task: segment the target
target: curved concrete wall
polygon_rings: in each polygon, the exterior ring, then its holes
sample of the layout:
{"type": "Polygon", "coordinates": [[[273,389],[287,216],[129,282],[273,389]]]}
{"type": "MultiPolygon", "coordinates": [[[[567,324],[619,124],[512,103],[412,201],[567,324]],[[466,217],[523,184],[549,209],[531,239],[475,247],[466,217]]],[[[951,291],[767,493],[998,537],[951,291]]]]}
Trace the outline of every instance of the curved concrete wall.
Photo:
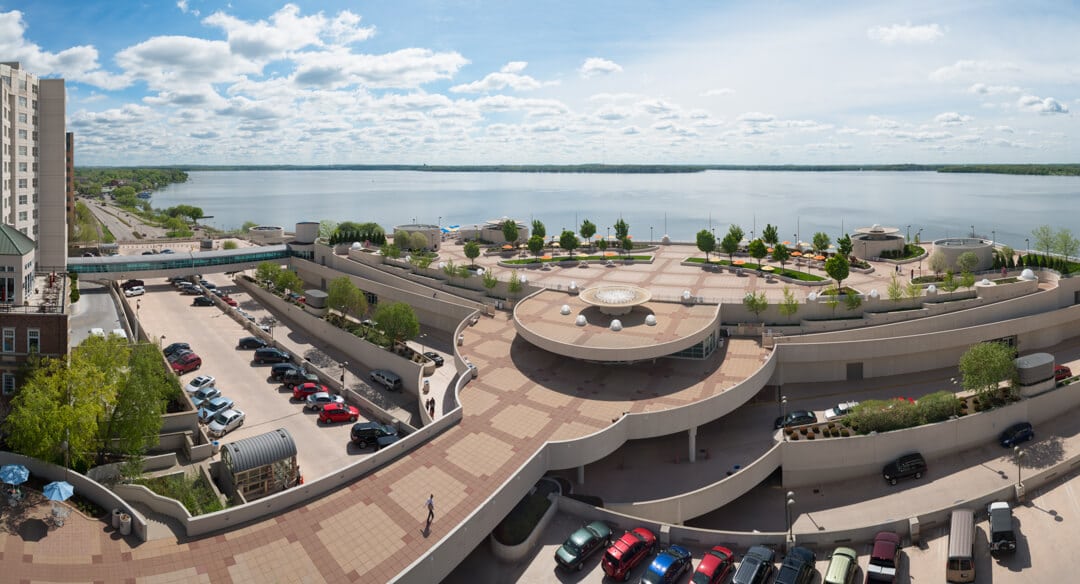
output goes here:
{"type": "Polygon", "coordinates": [[[971,252],[978,256],[979,262],[974,271],[988,270],[993,264],[993,253],[994,249],[991,241],[980,238],[947,238],[933,241],[935,253],[939,251],[943,254],[950,269],[959,272],[960,268],[957,264],[957,260],[962,253],[971,252]]]}

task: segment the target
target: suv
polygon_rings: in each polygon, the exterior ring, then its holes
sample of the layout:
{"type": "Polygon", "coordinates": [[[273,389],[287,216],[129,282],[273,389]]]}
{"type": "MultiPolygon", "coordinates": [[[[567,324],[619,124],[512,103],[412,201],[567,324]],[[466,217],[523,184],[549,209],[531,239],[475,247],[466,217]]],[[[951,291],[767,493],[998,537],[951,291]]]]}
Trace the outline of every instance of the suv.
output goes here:
{"type": "Polygon", "coordinates": [[[289,354],[276,348],[270,347],[256,348],[253,358],[254,363],[258,364],[273,363],[279,363],[288,362],[292,359],[289,354]]]}
{"type": "Polygon", "coordinates": [[[351,441],[360,448],[366,448],[368,444],[373,444],[376,450],[393,443],[399,440],[397,429],[392,426],[381,424],[374,422],[363,422],[354,424],[351,430],[351,441]]]}
{"type": "Polygon", "coordinates": [[[204,296],[199,296],[194,299],[192,306],[207,307],[211,307],[216,306],[214,302],[211,298],[204,296]]]}
{"type": "Polygon", "coordinates": [[[302,369],[300,366],[292,363],[279,363],[272,366],[270,374],[270,379],[276,381],[281,381],[288,372],[293,371],[298,371],[302,369]]]}
{"type": "Polygon", "coordinates": [[[391,371],[380,369],[371,370],[370,377],[371,380],[379,383],[387,389],[391,391],[397,391],[402,389],[402,382],[401,377],[391,371]]]}
{"type": "Polygon", "coordinates": [[[259,337],[249,336],[239,339],[238,344],[238,349],[258,349],[267,347],[268,343],[259,337]]]}
{"type": "Polygon", "coordinates": [[[1007,502],[1000,501],[990,503],[988,507],[990,535],[990,553],[995,554],[1016,552],[1016,538],[1013,523],[1013,517],[1011,509],[1007,502]]]}
{"type": "Polygon", "coordinates": [[[293,368],[295,369],[285,371],[282,375],[280,379],[283,385],[290,389],[305,383],[319,383],[320,380],[316,374],[308,372],[302,368],[293,368]]]}
{"type": "Polygon", "coordinates": [[[177,342],[169,345],[163,349],[163,353],[166,358],[170,358],[181,351],[190,351],[190,345],[187,343],[177,342]]]}
{"type": "Polygon", "coordinates": [[[613,578],[626,581],[631,570],[655,551],[657,544],[656,536],[647,529],[639,527],[625,533],[612,545],[607,549],[602,560],[602,566],[604,573],[613,578]]]}
{"type": "Polygon", "coordinates": [[[897,569],[900,564],[900,537],[895,532],[879,532],[875,537],[866,573],[865,584],[880,583],[895,583],[897,569]]]}
{"type": "Polygon", "coordinates": [[[816,571],[814,567],[816,559],[815,554],[810,550],[804,547],[796,546],[791,549],[784,559],[773,584],[810,584],[816,571]]]}
{"type": "Polygon", "coordinates": [[[773,564],[775,553],[772,549],[759,545],[755,545],[748,550],[731,581],[731,584],[762,584],[767,580],[774,568],[773,564]]]}
{"type": "Polygon", "coordinates": [[[171,366],[174,372],[179,375],[199,369],[201,366],[201,358],[196,354],[192,352],[188,352],[171,361],[171,366]]]}
{"type": "Polygon", "coordinates": [[[814,412],[803,410],[797,410],[788,413],[786,416],[776,418],[774,425],[775,429],[816,423],[818,421],[814,412]]]}
{"type": "Polygon", "coordinates": [[[897,484],[897,479],[912,477],[918,479],[926,472],[927,468],[925,460],[920,453],[914,453],[901,456],[884,467],[882,472],[884,479],[892,485],[897,484]]]}

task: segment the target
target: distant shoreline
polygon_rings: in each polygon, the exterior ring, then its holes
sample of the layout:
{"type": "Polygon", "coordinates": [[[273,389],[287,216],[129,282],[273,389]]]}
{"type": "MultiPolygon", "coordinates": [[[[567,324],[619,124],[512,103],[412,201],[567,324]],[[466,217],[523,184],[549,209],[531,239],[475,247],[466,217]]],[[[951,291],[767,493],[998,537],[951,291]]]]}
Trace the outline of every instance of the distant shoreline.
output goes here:
{"type": "Polygon", "coordinates": [[[1052,176],[1080,176],[1080,164],[987,164],[953,165],[892,164],[878,165],[660,165],[634,164],[624,165],[583,164],[579,165],[323,165],[180,165],[124,167],[81,167],[86,169],[125,168],[146,168],[179,169],[185,171],[250,171],[254,170],[285,171],[316,171],[335,170],[358,171],[399,171],[485,173],[503,172],[524,173],[619,174],[673,174],[696,173],[711,170],[730,171],[837,172],[865,171],[967,173],[1052,176]]]}

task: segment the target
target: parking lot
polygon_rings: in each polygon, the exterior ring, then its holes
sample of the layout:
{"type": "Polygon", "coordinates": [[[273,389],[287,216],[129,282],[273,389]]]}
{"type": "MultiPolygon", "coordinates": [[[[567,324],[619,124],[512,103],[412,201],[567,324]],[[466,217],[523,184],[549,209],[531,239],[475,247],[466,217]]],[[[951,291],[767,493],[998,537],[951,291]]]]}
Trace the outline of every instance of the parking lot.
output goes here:
{"type": "MultiPolygon", "coordinates": [[[[252,361],[253,351],[237,349],[237,339],[251,334],[218,307],[192,307],[194,296],[181,294],[164,279],[146,280],[146,294],[138,298],[138,316],[151,338],[161,338],[163,348],[173,342],[186,342],[201,357],[203,364],[199,370],[181,376],[181,383],[185,384],[198,375],[212,375],[224,395],[236,401],[236,408],[247,414],[244,424],[221,439],[227,442],[263,433],[280,427],[289,430],[297,445],[299,466],[306,480],[311,480],[355,461],[356,457],[370,454],[373,449],[358,450],[349,443],[349,434],[352,424],[347,422],[324,425],[317,422],[318,413],[305,411],[302,404],[291,399],[291,392],[279,384],[269,381],[270,365],[254,365],[252,361]]],[[[225,275],[207,277],[236,299],[243,308],[254,310],[253,301],[244,294],[238,292],[225,275]]],[[[291,334],[286,326],[279,324],[274,327],[274,336],[291,334]]],[[[293,356],[302,362],[305,356],[293,356]]]]}

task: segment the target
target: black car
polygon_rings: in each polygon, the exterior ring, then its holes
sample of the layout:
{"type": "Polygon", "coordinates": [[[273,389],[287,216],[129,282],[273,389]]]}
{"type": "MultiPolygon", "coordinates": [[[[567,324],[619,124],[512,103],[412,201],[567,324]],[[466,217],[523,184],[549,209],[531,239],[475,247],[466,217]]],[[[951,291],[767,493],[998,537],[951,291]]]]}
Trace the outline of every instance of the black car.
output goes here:
{"type": "Polygon", "coordinates": [[[293,372],[298,372],[303,371],[301,367],[292,363],[279,363],[272,366],[270,374],[270,378],[275,381],[282,381],[285,376],[293,372]]]}
{"type": "Polygon", "coordinates": [[[816,558],[812,551],[804,547],[796,546],[791,549],[784,559],[773,584],[809,584],[813,579],[815,570],[814,565],[816,558]]]}
{"type": "Polygon", "coordinates": [[[185,350],[190,351],[190,345],[187,343],[176,342],[169,345],[163,349],[163,353],[167,358],[171,358],[175,354],[180,351],[185,350]]]}
{"type": "Polygon", "coordinates": [[[816,423],[817,419],[814,412],[805,410],[795,410],[784,416],[776,418],[774,424],[774,428],[779,429],[789,427],[816,423]]]}
{"type": "Polygon", "coordinates": [[[1010,448],[1020,443],[1034,439],[1034,434],[1032,425],[1027,422],[1021,422],[1007,428],[1000,436],[999,441],[1002,447],[1010,448]]]}
{"type": "Polygon", "coordinates": [[[918,479],[926,472],[927,466],[924,457],[919,453],[912,453],[900,457],[886,465],[883,469],[883,478],[892,485],[896,485],[898,479],[912,477],[918,479]]]}
{"type": "Polygon", "coordinates": [[[731,581],[732,584],[763,584],[769,577],[774,569],[773,563],[775,555],[773,550],[764,546],[755,545],[748,550],[731,581]]]}
{"type": "Polygon", "coordinates": [[[124,290],[128,290],[135,287],[144,287],[144,281],[136,279],[130,279],[121,284],[121,288],[124,290]]]}
{"type": "Polygon", "coordinates": [[[268,343],[260,338],[251,336],[241,338],[238,342],[238,348],[243,349],[258,349],[267,347],[268,343]]]}
{"type": "Polygon", "coordinates": [[[368,444],[374,445],[376,450],[393,443],[400,439],[395,428],[391,426],[372,422],[361,422],[353,425],[351,432],[351,441],[360,448],[366,448],[368,444]]]}
{"type": "Polygon", "coordinates": [[[276,348],[270,347],[257,348],[253,357],[253,361],[257,364],[274,363],[282,363],[292,360],[289,354],[276,348]]]}
{"type": "Polygon", "coordinates": [[[436,367],[440,367],[444,365],[444,360],[442,356],[435,352],[429,351],[423,353],[423,356],[433,361],[436,367]]]}
{"type": "Polygon", "coordinates": [[[298,368],[292,371],[289,371],[283,374],[280,380],[286,387],[290,388],[307,383],[312,383],[319,384],[320,380],[316,374],[308,372],[302,368],[298,368]]]}
{"type": "Polygon", "coordinates": [[[211,307],[215,305],[213,300],[211,298],[204,296],[199,296],[194,299],[192,306],[198,306],[211,307]]]}

